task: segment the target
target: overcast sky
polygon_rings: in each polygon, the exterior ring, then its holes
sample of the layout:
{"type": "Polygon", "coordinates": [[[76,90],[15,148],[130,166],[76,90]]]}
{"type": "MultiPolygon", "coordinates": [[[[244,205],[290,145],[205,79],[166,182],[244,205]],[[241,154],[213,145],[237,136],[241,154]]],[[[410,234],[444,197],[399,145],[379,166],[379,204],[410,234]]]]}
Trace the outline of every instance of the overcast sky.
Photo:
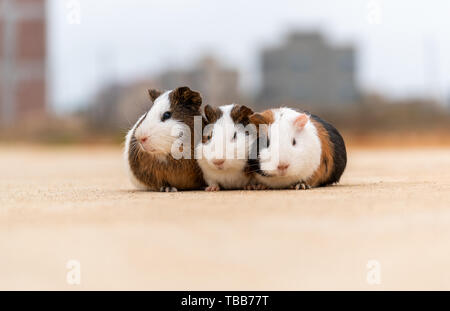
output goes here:
{"type": "Polygon", "coordinates": [[[281,0],[273,1],[251,0],[84,0],[49,0],[49,42],[50,52],[51,102],[57,111],[67,111],[87,101],[101,85],[117,80],[130,81],[139,77],[151,76],[168,67],[187,67],[204,52],[215,53],[225,64],[237,68],[241,73],[241,87],[253,93],[258,87],[259,52],[261,48],[278,44],[289,30],[320,30],[334,44],[354,44],[358,51],[358,82],[365,91],[376,91],[395,97],[432,95],[441,97],[448,96],[450,88],[450,0],[391,0],[387,1],[345,0],[281,0]],[[75,7],[66,5],[74,2],[80,3],[80,24],[72,24],[75,7]],[[378,4],[381,15],[377,18],[378,4]]]}

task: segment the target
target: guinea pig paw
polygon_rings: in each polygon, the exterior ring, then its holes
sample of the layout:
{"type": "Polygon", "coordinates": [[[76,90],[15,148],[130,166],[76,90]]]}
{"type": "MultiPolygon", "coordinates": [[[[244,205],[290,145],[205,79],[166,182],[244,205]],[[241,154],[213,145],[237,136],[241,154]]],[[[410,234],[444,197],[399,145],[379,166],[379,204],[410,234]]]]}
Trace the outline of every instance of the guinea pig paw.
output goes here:
{"type": "Polygon", "coordinates": [[[269,187],[263,184],[258,184],[256,185],[255,186],[255,190],[265,190],[269,189],[269,187]]]}
{"type": "Polygon", "coordinates": [[[292,188],[296,190],[304,190],[311,189],[311,187],[307,184],[303,182],[299,183],[293,186],[292,188]]]}
{"type": "Polygon", "coordinates": [[[248,185],[243,188],[246,190],[265,190],[269,189],[268,187],[262,184],[250,184],[252,185],[248,185]]]}
{"type": "Polygon", "coordinates": [[[178,191],[177,188],[173,187],[161,187],[160,190],[160,192],[176,192],[178,191]]]}
{"type": "Polygon", "coordinates": [[[209,186],[205,188],[205,191],[209,192],[213,192],[220,191],[220,187],[218,186],[212,185],[214,186],[209,186]]]}

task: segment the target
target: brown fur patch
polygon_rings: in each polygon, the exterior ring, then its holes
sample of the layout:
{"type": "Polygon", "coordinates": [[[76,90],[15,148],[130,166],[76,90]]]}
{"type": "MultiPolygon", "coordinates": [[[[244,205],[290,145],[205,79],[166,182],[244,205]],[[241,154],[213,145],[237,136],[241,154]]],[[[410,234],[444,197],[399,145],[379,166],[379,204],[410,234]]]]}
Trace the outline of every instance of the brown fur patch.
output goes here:
{"type": "Polygon", "coordinates": [[[195,91],[190,90],[188,87],[181,87],[172,91],[169,96],[170,104],[170,111],[172,114],[172,118],[178,120],[182,121],[186,124],[193,130],[194,122],[194,116],[201,116],[200,107],[202,103],[202,99],[200,93],[195,91]]]}
{"type": "Polygon", "coordinates": [[[274,123],[274,114],[272,110],[267,110],[261,113],[255,113],[249,117],[251,123],[257,125],[257,126],[261,124],[266,124],[268,125],[274,123]]]}
{"type": "Polygon", "coordinates": [[[129,161],[131,170],[136,178],[150,189],[154,191],[159,191],[161,187],[174,187],[180,190],[190,190],[199,189],[205,186],[200,168],[198,166],[195,159],[184,159],[176,160],[169,155],[165,156],[161,155],[165,160],[161,161],[158,155],[151,154],[143,151],[138,144],[134,136],[130,142],[129,153],[129,161]]]}
{"type": "Polygon", "coordinates": [[[253,111],[249,108],[245,106],[234,105],[230,113],[230,115],[232,119],[235,124],[241,124],[244,126],[248,125],[250,122],[249,118],[253,113],[253,111]]]}
{"type": "Polygon", "coordinates": [[[250,116],[249,117],[250,123],[254,124],[257,128],[257,131],[259,135],[265,133],[265,135],[267,135],[268,127],[268,125],[274,123],[274,115],[273,110],[267,110],[261,113],[255,113],[250,116]]]}
{"type": "Polygon", "coordinates": [[[141,149],[135,137],[134,132],[130,142],[128,160],[131,170],[136,178],[150,189],[155,191],[159,191],[161,187],[174,187],[180,190],[190,190],[199,189],[205,186],[202,173],[194,157],[195,142],[194,137],[194,116],[201,116],[200,107],[202,102],[201,95],[197,92],[193,91],[186,87],[182,87],[174,90],[169,96],[171,104],[170,109],[173,118],[182,121],[191,128],[191,159],[184,159],[176,160],[170,155],[157,155],[146,152],[141,149]]]}
{"type": "Polygon", "coordinates": [[[213,124],[221,117],[223,113],[221,109],[215,107],[209,106],[211,105],[206,105],[204,109],[205,116],[208,123],[209,124],[213,124]]]}
{"type": "MultiPolygon", "coordinates": [[[[216,107],[213,107],[209,105],[206,105],[204,109],[205,117],[206,124],[214,124],[223,114],[222,110],[216,107]]],[[[208,142],[211,137],[212,133],[212,129],[208,129],[210,130],[206,133],[205,131],[202,135],[202,143],[204,144],[208,142]]]]}
{"type": "Polygon", "coordinates": [[[319,186],[328,180],[333,171],[334,165],[334,151],[333,144],[330,139],[329,135],[326,129],[318,122],[311,118],[310,120],[316,128],[321,144],[321,159],[319,167],[309,179],[307,183],[310,187],[315,187],[319,186]]]}
{"type": "MultiPolygon", "coordinates": [[[[189,127],[191,131],[191,158],[194,159],[194,154],[195,144],[196,140],[194,130],[194,116],[201,116],[200,108],[202,103],[202,99],[200,93],[192,90],[187,87],[181,87],[172,91],[169,96],[170,104],[170,110],[173,119],[181,121],[189,127]]],[[[201,140],[201,137],[197,138],[201,140]]]]}
{"type": "Polygon", "coordinates": [[[261,113],[261,114],[268,123],[266,124],[270,124],[274,123],[275,119],[274,118],[274,114],[273,110],[267,110],[261,113]]]}

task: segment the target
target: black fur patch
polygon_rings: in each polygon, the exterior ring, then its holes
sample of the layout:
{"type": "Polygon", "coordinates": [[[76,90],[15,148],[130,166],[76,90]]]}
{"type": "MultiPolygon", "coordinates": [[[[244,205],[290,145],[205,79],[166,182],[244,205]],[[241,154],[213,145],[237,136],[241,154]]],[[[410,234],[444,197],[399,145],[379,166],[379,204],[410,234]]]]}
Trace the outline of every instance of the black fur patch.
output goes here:
{"type": "Polygon", "coordinates": [[[333,157],[334,163],[332,172],[328,180],[322,183],[320,186],[324,186],[332,184],[339,182],[340,179],[346,167],[347,161],[347,155],[346,150],[345,143],[342,137],[336,128],[316,115],[311,114],[311,117],[316,121],[320,123],[328,133],[333,149],[333,157]]]}
{"type": "MultiPolygon", "coordinates": [[[[270,176],[261,170],[259,157],[261,148],[259,147],[261,146],[263,142],[267,145],[268,139],[264,133],[260,132],[259,131],[257,139],[253,144],[251,147],[252,149],[250,153],[252,155],[257,155],[256,158],[249,158],[247,162],[248,171],[254,173],[256,173],[262,176],[266,177],[270,177],[270,176]]],[[[262,146],[265,147],[267,146],[262,146]]]]}

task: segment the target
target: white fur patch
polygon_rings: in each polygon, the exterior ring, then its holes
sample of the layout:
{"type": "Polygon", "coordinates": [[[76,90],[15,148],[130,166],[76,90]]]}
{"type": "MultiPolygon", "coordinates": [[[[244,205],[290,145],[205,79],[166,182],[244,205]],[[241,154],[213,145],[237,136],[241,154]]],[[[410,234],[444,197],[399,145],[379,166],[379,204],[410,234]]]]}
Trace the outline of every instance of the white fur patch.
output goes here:
{"type": "Polygon", "coordinates": [[[256,175],[257,181],[273,188],[285,188],[302,181],[307,181],[319,167],[321,158],[321,143],[317,133],[317,130],[310,119],[301,131],[294,126],[294,121],[301,113],[289,108],[282,108],[274,110],[274,121],[269,127],[269,147],[260,151],[260,168],[266,174],[271,175],[271,177],[256,175]],[[289,166],[284,176],[280,176],[277,168],[281,163],[289,166]],[[295,147],[293,143],[294,138],[296,142],[295,147]]]}
{"type": "Polygon", "coordinates": [[[205,180],[209,186],[220,186],[225,189],[237,189],[242,188],[249,184],[250,178],[243,172],[246,166],[249,153],[248,145],[254,142],[256,138],[251,135],[247,136],[242,125],[238,127],[231,118],[231,111],[235,104],[219,107],[223,114],[214,125],[208,125],[209,129],[205,127],[205,131],[212,130],[212,137],[210,141],[204,144],[202,143],[196,147],[196,157],[199,165],[203,172],[205,180]],[[217,159],[223,159],[225,161],[220,169],[212,162],[217,159]],[[233,137],[236,132],[236,138],[233,137]]]}
{"type": "Polygon", "coordinates": [[[135,135],[137,139],[145,137],[148,139],[143,145],[147,151],[147,149],[158,153],[167,154],[171,153],[172,146],[179,136],[181,132],[185,130],[186,126],[182,122],[171,118],[164,121],[161,120],[164,113],[170,111],[170,102],[169,95],[172,91],[167,91],[159,97],[156,100],[143,121],[136,130],[135,135]]]}

